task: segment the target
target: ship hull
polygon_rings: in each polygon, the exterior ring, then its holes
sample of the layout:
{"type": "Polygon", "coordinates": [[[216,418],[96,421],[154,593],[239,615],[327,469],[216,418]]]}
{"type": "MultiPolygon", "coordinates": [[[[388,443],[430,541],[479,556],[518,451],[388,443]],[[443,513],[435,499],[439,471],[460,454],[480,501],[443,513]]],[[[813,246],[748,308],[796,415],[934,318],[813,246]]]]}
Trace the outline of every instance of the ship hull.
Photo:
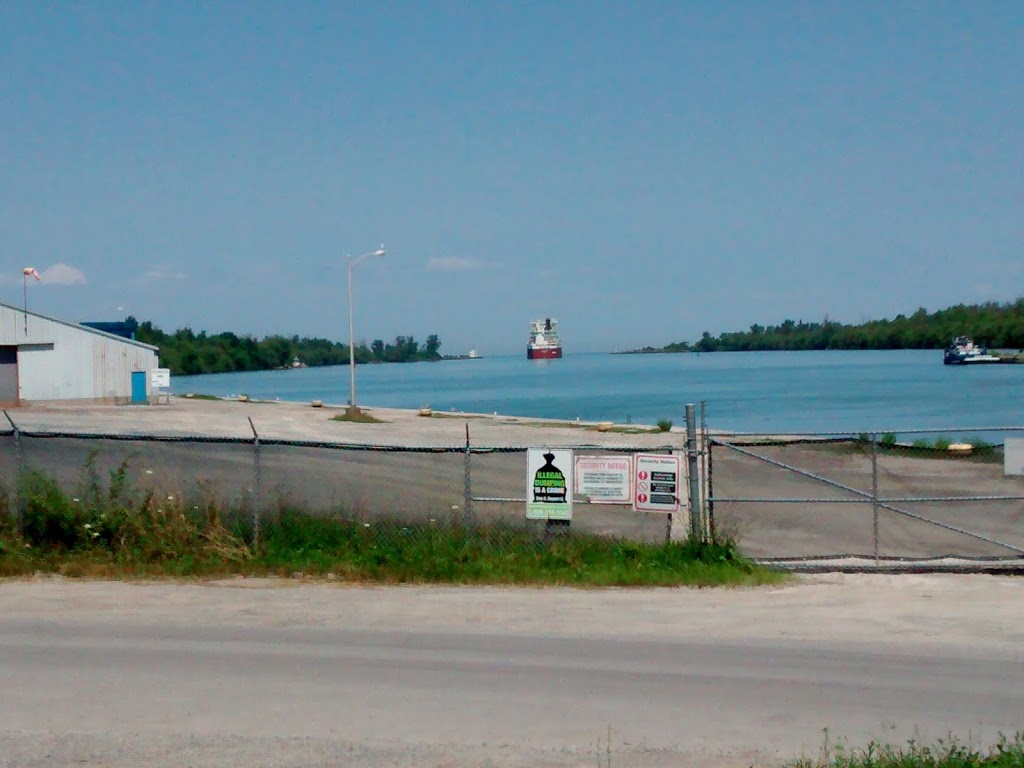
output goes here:
{"type": "Polygon", "coordinates": [[[975,357],[952,354],[946,354],[943,361],[945,365],[974,365],[993,364],[1001,362],[998,357],[988,355],[975,357]]]}
{"type": "Polygon", "coordinates": [[[554,359],[562,357],[562,347],[538,348],[528,347],[527,352],[528,359],[554,359]]]}

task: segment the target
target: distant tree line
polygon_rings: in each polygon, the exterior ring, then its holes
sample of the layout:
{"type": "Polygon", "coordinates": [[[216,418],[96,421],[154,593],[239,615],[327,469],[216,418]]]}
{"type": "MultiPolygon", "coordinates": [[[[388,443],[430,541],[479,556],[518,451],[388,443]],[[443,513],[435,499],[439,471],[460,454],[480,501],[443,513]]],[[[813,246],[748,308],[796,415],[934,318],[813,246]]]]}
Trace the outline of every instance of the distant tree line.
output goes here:
{"type": "Polygon", "coordinates": [[[972,305],[961,304],[931,313],[922,307],[909,316],[901,314],[892,319],[875,320],[859,324],[843,324],[826,319],[822,322],[807,322],[788,319],[778,325],[770,326],[752,325],[748,331],[722,333],[715,337],[706,330],[696,342],[678,341],[659,348],[646,347],[636,352],[711,352],[716,351],[851,350],[933,349],[944,348],[955,336],[968,335],[976,342],[995,349],[1024,349],[1024,297],[1009,303],[988,302],[972,305]]]}
{"type": "MultiPolygon", "coordinates": [[[[230,332],[211,334],[204,332],[195,333],[191,328],[182,328],[169,335],[146,320],[139,324],[135,334],[136,340],[159,347],[161,366],[171,369],[172,375],[182,375],[267,370],[290,367],[296,358],[310,367],[349,364],[349,345],[320,338],[273,336],[257,339],[251,336],[239,336],[230,332]]],[[[423,345],[412,336],[399,336],[392,342],[374,340],[370,345],[360,344],[355,347],[354,356],[357,364],[393,362],[410,362],[440,360],[441,341],[436,334],[430,334],[423,345]]]]}

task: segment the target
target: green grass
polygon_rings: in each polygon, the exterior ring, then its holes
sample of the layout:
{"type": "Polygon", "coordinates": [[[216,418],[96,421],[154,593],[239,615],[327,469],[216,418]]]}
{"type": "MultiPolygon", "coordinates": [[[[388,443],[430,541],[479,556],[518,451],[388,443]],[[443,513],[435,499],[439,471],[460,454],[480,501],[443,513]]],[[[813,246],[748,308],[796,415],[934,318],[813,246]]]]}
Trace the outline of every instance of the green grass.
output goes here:
{"type": "MultiPolygon", "coordinates": [[[[962,453],[948,450],[951,441],[943,436],[936,439],[918,438],[910,444],[896,442],[896,436],[891,433],[885,433],[876,444],[877,453],[880,457],[893,456],[942,460],[967,461],[978,463],[1002,463],[1002,447],[982,440],[966,440],[974,446],[970,453],[962,453]]],[[[802,446],[838,454],[871,456],[871,438],[865,433],[855,439],[843,442],[802,443],[802,446]]]]}
{"type": "Polygon", "coordinates": [[[560,428],[577,429],[590,432],[598,432],[624,434],[655,434],[664,431],[657,427],[631,426],[622,425],[609,427],[605,429],[600,428],[595,424],[571,422],[550,422],[529,421],[525,422],[518,422],[519,426],[542,428],[560,428]]]}
{"type": "Polygon", "coordinates": [[[553,421],[521,421],[515,418],[511,418],[506,421],[519,426],[537,428],[555,428],[586,429],[591,428],[591,425],[578,422],[551,420],[553,421]]]}
{"type": "MultiPolygon", "coordinates": [[[[660,426],[655,427],[635,426],[616,426],[603,430],[598,429],[596,424],[554,420],[549,421],[519,420],[514,417],[499,417],[503,424],[511,424],[517,426],[537,428],[552,428],[575,429],[593,432],[597,431],[622,434],[655,434],[671,430],[672,423],[667,421],[667,429],[660,426]]],[[[435,418],[474,419],[493,419],[497,417],[482,415],[462,415],[439,412],[435,412],[431,415],[435,418]]]]}
{"type": "Polygon", "coordinates": [[[470,529],[445,525],[416,526],[393,520],[367,522],[311,518],[300,513],[284,513],[268,526],[254,562],[267,571],[281,573],[301,572],[318,575],[333,573],[348,580],[401,583],[518,584],[596,586],[711,586],[777,583],[783,576],[745,561],[731,542],[712,544],[690,543],[642,544],[585,535],[554,536],[547,539],[530,530],[505,525],[470,529]]]}
{"type": "Polygon", "coordinates": [[[373,416],[369,412],[362,410],[351,411],[348,410],[331,417],[331,421],[370,424],[380,424],[386,422],[373,416]]]}
{"type": "Polygon", "coordinates": [[[589,425],[584,428],[588,431],[592,431],[622,434],[657,434],[665,431],[655,427],[629,426],[616,426],[606,429],[599,429],[597,426],[589,425]]]}
{"type": "Polygon", "coordinates": [[[211,401],[219,401],[223,399],[218,396],[206,394],[189,393],[179,396],[185,399],[189,399],[211,401]]]}
{"type": "Polygon", "coordinates": [[[466,414],[447,412],[432,411],[430,418],[432,418],[466,420],[477,420],[503,418],[484,414],[466,414]]]}
{"type": "Polygon", "coordinates": [[[279,510],[262,521],[259,542],[254,545],[251,512],[206,501],[132,491],[127,482],[124,464],[105,481],[89,463],[75,497],[65,494],[52,479],[37,473],[25,473],[13,493],[0,493],[0,576],[13,577],[40,572],[99,578],[167,577],[209,577],[235,574],[289,576],[296,573],[358,582],[618,586],[732,586],[782,583],[786,576],[747,561],[732,541],[644,544],[575,533],[545,536],[543,530],[509,525],[462,527],[430,520],[426,514],[416,523],[396,519],[362,520],[349,516],[315,517],[298,510],[279,510]]]}
{"type": "Polygon", "coordinates": [[[827,742],[817,759],[806,758],[789,764],[789,768],[1024,768],[1024,732],[1019,732],[1012,738],[1002,737],[993,747],[984,748],[950,737],[931,746],[912,740],[905,745],[897,747],[873,742],[863,749],[851,749],[842,742],[832,745],[827,742]]]}
{"type": "Polygon", "coordinates": [[[210,577],[228,575],[330,577],[348,582],[543,585],[567,585],[584,587],[723,586],[752,586],[781,583],[786,576],[746,561],[731,543],[706,544],[694,543],[642,544],[584,535],[544,537],[526,529],[498,526],[468,529],[446,525],[410,525],[393,519],[373,522],[313,517],[299,512],[284,512],[262,526],[259,547],[249,548],[244,537],[224,527],[209,536],[203,530],[190,547],[180,549],[147,546],[141,542],[129,547],[96,544],[71,547],[33,546],[7,538],[0,546],[0,576],[21,576],[45,571],[72,577],[210,577]]]}

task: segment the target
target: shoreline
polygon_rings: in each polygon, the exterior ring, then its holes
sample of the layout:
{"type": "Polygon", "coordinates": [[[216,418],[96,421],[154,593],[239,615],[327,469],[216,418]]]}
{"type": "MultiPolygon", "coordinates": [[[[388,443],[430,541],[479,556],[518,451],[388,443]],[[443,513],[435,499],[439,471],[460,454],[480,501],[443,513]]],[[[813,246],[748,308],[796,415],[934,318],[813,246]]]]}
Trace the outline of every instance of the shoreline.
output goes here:
{"type": "MultiPolygon", "coordinates": [[[[685,423],[675,423],[665,432],[656,423],[573,419],[487,412],[359,405],[361,411],[380,420],[378,424],[335,419],[346,414],[347,404],[304,400],[267,400],[243,396],[179,395],[171,393],[168,399],[141,405],[49,401],[24,404],[6,411],[21,431],[151,437],[253,438],[248,419],[252,419],[261,439],[278,439],[324,443],[405,447],[452,447],[465,445],[467,424],[475,445],[498,447],[520,446],[620,446],[685,448],[686,434],[685,423]]],[[[923,430],[872,429],[814,431],[792,430],[754,431],[707,428],[707,436],[758,441],[828,442],[845,437],[853,439],[872,433],[958,435],[956,428],[931,428],[923,430]]],[[[914,447],[902,440],[898,447],[914,447]]],[[[976,428],[968,433],[983,436],[976,428]]]]}
{"type": "Polygon", "coordinates": [[[679,426],[663,433],[654,425],[559,419],[457,411],[431,411],[429,415],[421,415],[422,410],[360,406],[362,410],[382,421],[376,424],[332,420],[346,411],[346,404],[324,403],[316,408],[309,402],[194,398],[172,395],[169,402],[142,406],[54,403],[33,404],[7,411],[21,431],[111,435],[122,438],[132,436],[219,438],[253,440],[253,427],[262,439],[398,447],[451,448],[465,446],[467,425],[473,445],[490,447],[559,446],[581,445],[632,446],[640,448],[684,447],[685,433],[679,426]]]}
{"type": "MultiPolygon", "coordinates": [[[[607,354],[619,356],[650,355],[688,355],[721,354],[754,354],[777,353],[840,353],[863,352],[928,352],[943,353],[943,348],[909,348],[887,349],[878,348],[866,349],[829,348],[823,349],[774,349],[752,350],[701,350],[695,349],[677,350],[646,348],[622,351],[614,351],[607,354]]],[[[991,354],[999,359],[994,361],[952,364],[955,367],[974,367],[980,365],[1009,365],[1024,364],[1024,353],[1005,350],[992,350],[991,354]]]]}

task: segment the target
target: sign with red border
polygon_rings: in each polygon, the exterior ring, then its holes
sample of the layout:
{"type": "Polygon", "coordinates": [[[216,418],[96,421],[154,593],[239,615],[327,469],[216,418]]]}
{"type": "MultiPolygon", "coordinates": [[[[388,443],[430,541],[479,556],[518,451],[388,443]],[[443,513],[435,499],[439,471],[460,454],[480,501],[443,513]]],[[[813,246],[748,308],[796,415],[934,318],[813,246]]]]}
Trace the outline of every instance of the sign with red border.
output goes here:
{"type": "Polygon", "coordinates": [[[637,454],[634,459],[634,483],[632,501],[634,511],[673,513],[679,511],[683,480],[681,456],[673,455],[637,454]]]}

